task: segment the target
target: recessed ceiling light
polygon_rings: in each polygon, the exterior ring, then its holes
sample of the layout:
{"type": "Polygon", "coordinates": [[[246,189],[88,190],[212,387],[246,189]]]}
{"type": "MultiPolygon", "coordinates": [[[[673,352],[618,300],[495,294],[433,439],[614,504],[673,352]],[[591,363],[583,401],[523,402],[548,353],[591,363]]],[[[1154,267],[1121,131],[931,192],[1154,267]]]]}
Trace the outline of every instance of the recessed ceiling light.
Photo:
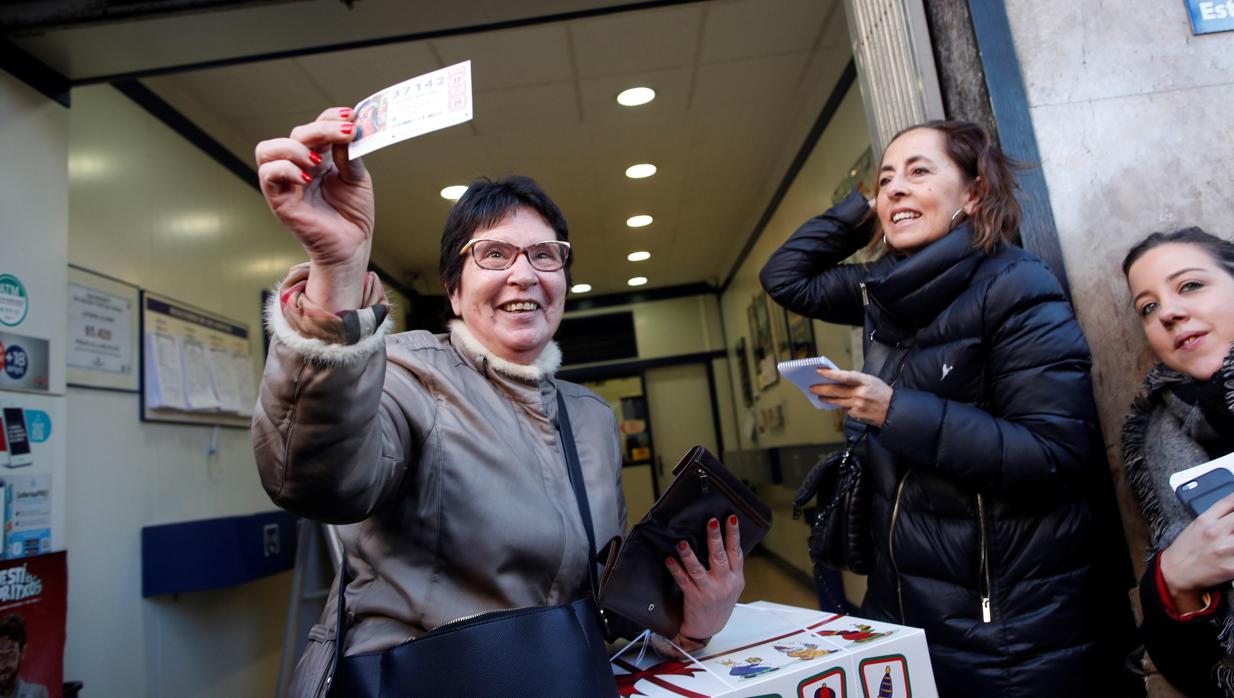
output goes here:
{"type": "Polygon", "coordinates": [[[625,173],[628,178],[638,179],[652,176],[657,172],[657,168],[654,164],[645,163],[641,164],[636,164],[628,167],[625,173]]]}
{"type": "Polygon", "coordinates": [[[445,187],[441,190],[440,194],[442,198],[453,201],[457,201],[466,192],[468,187],[465,185],[453,185],[445,187]]]}
{"type": "Polygon", "coordinates": [[[638,106],[648,103],[654,99],[656,95],[655,91],[650,88],[641,86],[627,89],[621,92],[617,97],[618,103],[624,106],[638,106]]]}
{"type": "Polygon", "coordinates": [[[588,292],[592,290],[592,286],[589,284],[583,283],[573,285],[571,288],[571,292],[580,294],[588,292]]]}
{"type": "Polygon", "coordinates": [[[651,224],[653,221],[653,217],[649,215],[641,214],[628,218],[626,222],[627,226],[633,228],[644,227],[651,224]]]}
{"type": "Polygon", "coordinates": [[[646,284],[649,280],[645,277],[640,276],[631,278],[626,282],[630,286],[640,286],[646,284]]]}
{"type": "Polygon", "coordinates": [[[651,257],[651,253],[648,251],[636,251],[631,253],[627,257],[627,259],[632,262],[637,262],[646,260],[651,257]]]}

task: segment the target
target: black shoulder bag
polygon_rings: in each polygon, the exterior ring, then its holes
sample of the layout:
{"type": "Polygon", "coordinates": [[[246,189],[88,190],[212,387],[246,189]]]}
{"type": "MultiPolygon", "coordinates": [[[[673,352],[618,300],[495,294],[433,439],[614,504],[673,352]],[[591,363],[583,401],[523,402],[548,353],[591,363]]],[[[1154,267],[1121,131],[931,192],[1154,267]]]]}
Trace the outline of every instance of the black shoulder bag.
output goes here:
{"type": "Polygon", "coordinates": [[[591,593],[569,604],[493,611],[454,621],[392,648],[343,657],[344,595],[346,584],[346,560],[340,572],[335,662],[330,682],[330,695],[342,698],[383,698],[413,695],[452,696],[528,695],[617,696],[617,690],[607,656],[604,630],[595,599],[597,589],[594,530],[566,405],[557,392],[558,424],[572,486],[589,542],[588,569],[591,593]]]}

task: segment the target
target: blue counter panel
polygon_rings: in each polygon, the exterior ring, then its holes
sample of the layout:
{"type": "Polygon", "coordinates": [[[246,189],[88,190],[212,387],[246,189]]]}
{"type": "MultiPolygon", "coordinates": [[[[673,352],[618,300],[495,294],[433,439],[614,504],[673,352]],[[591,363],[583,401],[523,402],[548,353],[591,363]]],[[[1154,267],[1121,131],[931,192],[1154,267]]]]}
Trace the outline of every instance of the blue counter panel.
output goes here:
{"type": "Polygon", "coordinates": [[[292,569],[295,557],[297,517],[285,511],[273,511],[250,515],[209,519],[142,527],[142,596],[146,597],[227,588],[292,569]]]}

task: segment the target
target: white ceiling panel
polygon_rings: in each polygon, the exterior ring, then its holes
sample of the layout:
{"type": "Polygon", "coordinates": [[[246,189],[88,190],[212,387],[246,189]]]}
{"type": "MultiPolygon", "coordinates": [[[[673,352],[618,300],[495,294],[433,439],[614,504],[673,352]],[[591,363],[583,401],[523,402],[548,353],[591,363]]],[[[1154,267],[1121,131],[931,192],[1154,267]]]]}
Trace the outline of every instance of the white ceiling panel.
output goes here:
{"type": "Polygon", "coordinates": [[[622,75],[579,79],[579,88],[582,100],[584,120],[589,123],[628,123],[672,113],[684,112],[688,109],[694,67],[654,71],[638,71],[622,75]],[[616,102],[617,95],[625,89],[637,86],[649,87],[656,91],[656,98],[650,103],[635,107],[623,107],[616,102]]]}
{"type": "MultiPolygon", "coordinates": [[[[809,50],[813,46],[833,3],[823,2],[801,2],[797,0],[741,0],[734,2],[717,3],[708,6],[702,45],[701,60],[705,63],[809,50]]],[[[841,24],[844,20],[842,13],[837,13],[841,24]]]]}
{"type": "Polygon", "coordinates": [[[380,46],[299,57],[294,60],[329,99],[332,104],[353,106],[366,97],[389,86],[443,67],[424,41],[380,46]]]}
{"type": "Polygon", "coordinates": [[[698,71],[691,108],[704,112],[722,110],[735,103],[759,103],[766,106],[765,113],[784,109],[782,103],[788,101],[795,89],[807,60],[809,54],[805,52],[700,65],[698,71]]]}
{"type": "Polygon", "coordinates": [[[472,76],[474,89],[479,91],[508,88],[572,80],[571,56],[564,25],[550,24],[435,40],[430,43],[447,66],[465,60],[472,60],[472,76]]]}
{"type": "Polygon", "coordinates": [[[594,77],[620,75],[687,66],[693,63],[697,50],[703,11],[703,5],[690,5],[682,7],[669,8],[576,21],[569,24],[577,57],[577,68],[580,77],[594,77]]]}
{"type": "Polygon", "coordinates": [[[499,133],[503,131],[533,128],[555,128],[559,126],[578,126],[581,122],[578,94],[573,82],[563,82],[499,90],[479,92],[474,95],[475,117],[472,123],[479,134],[499,133]]]}

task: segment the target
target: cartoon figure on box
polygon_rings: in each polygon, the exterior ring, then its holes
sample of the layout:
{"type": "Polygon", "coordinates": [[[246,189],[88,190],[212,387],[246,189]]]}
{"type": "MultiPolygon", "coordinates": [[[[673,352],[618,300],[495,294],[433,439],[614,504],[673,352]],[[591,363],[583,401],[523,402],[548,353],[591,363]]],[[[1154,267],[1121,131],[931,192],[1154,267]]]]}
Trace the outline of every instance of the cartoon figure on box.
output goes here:
{"type": "Polygon", "coordinates": [[[894,698],[894,690],[890,666],[886,667],[884,676],[881,681],[878,694],[878,698],[894,698]]]}
{"type": "Polygon", "coordinates": [[[779,667],[762,666],[764,660],[759,657],[749,657],[742,661],[745,663],[740,663],[730,660],[725,660],[719,663],[730,668],[730,674],[741,679],[748,679],[772,672],[777,671],[779,667]]]}
{"type": "Polygon", "coordinates": [[[813,643],[799,642],[792,642],[788,643],[774,645],[774,649],[787,655],[788,656],[807,661],[835,652],[835,650],[821,648],[817,645],[813,643]]]}
{"type": "Polygon", "coordinates": [[[836,692],[831,688],[826,685],[822,686],[813,694],[813,698],[836,698],[836,692]]]}
{"type": "Polygon", "coordinates": [[[866,624],[857,624],[854,629],[848,630],[814,630],[814,634],[822,636],[837,636],[844,640],[856,643],[862,643],[870,641],[893,634],[895,631],[878,632],[874,632],[872,627],[866,624]]]}

